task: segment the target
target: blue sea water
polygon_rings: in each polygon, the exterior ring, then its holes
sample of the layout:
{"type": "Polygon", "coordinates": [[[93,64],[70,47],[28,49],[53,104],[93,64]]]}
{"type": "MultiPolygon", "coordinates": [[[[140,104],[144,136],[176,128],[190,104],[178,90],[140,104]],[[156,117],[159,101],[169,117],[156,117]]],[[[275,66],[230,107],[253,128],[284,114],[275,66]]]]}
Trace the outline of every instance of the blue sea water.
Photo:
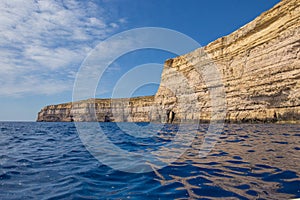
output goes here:
{"type": "MultiPolygon", "coordinates": [[[[184,125],[185,131],[196,131],[197,135],[190,147],[178,159],[162,169],[153,169],[153,171],[145,173],[130,173],[117,170],[103,164],[92,155],[82,143],[73,123],[42,123],[0,122],[0,199],[155,199],[218,199],[222,197],[226,199],[290,199],[300,197],[300,125],[259,124],[230,124],[225,126],[216,144],[206,157],[199,157],[199,145],[205,136],[208,125],[204,124],[199,126],[184,125]]],[[[100,123],[101,127],[107,130],[108,137],[114,144],[127,151],[144,151],[148,149],[154,149],[171,141],[178,130],[178,125],[166,125],[160,132],[149,137],[134,137],[123,132],[113,123],[100,123]]],[[[147,130],[147,124],[135,124],[147,130]]],[[[124,123],[129,128],[134,124],[124,123]]],[[[107,159],[116,159],[112,157],[107,159]]]]}

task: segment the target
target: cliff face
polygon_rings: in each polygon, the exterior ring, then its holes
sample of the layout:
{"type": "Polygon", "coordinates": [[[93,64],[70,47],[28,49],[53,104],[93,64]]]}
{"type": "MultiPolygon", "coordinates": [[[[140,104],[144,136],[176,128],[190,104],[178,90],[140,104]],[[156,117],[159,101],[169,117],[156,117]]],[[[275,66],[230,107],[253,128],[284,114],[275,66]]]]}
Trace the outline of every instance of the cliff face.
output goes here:
{"type": "Polygon", "coordinates": [[[150,114],[154,99],[154,96],[148,96],[144,97],[140,97],[117,99],[90,99],[78,102],[47,106],[39,112],[37,121],[56,121],[54,122],[63,121],[67,122],[74,121],[81,121],[120,122],[145,122],[150,121],[150,114]]]}
{"type": "Polygon", "coordinates": [[[225,96],[226,120],[231,122],[272,121],[293,121],[300,120],[300,16],[300,1],[296,0],[286,1],[281,2],[270,10],[264,13],[253,21],[229,35],[221,38],[211,43],[202,49],[197,50],[188,54],[171,59],[166,62],[162,77],[161,86],[157,92],[156,97],[163,107],[167,107],[172,108],[179,118],[191,120],[199,119],[205,121],[210,120],[212,111],[211,98],[218,98],[210,95],[212,88],[224,87],[225,96]],[[216,70],[220,73],[221,84],[215,84],[213,78],[204,80],[203,73],[213,65],[216,66],[216,70]],[[185,77],[189,83],[190,93],[177,81],[181,76],[185,77]],[[184,96],[184,102],[189,102],[182,108],[178,108],[178,97],[184,96]],[[190,111],[192,106],[198,110],[198,115],[192,115],[190,111]],[[163,85],[173,88],[173,92],[163,85]]]}
{"type": "Polygon", "coordinates": [[[83,114],[88,112],[91,107],[95,106],[98,121],[104,121],[106,115],[113,121],[166,121],[166,112],[172,110],[175,115],[175,121],[184,120],[197,120],[210,121],[213,106],[226,111],[226,120],[234,122],[263,121],[300,121],[300,10],[300,2],[296,0],[284,0],[274,7],[243,27],[229,35],[216,40],[205,47],[184,55],[166,61],[162,75],[161,84],[157,93],[154,97],[146,97],[127,99],[115,99],[111,105],[109,99],[97,100],[91,104],[88,100],[75,103],[71,112],[72,103],[44,107],[38,115],[38,121],[68,121],[72,120],[81,121],[96,120],[91,117],[86,118],[83,114]],[[224,106],[211,104],[212,98],[219,98],[210,94],[219,88],[223,88],[225,97],[224,106]],[[214,77],[210,79],[200,72],[210,69],[213,64],[220,75],[218,84],[214,77]]]}

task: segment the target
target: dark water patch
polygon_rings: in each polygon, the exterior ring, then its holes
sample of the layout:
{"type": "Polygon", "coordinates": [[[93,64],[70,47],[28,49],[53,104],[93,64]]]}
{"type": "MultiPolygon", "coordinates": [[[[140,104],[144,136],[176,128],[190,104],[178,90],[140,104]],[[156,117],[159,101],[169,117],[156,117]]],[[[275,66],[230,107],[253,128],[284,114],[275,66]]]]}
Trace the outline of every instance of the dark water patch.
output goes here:
{"type": "Polygon", "coordinates": [[[278,189],[278,192],[282,193],[291,194],[295,194],[295,197],[300,197],[300,180],[296,180],[294,181],[285,181],[281,183],[281,187],[282,188],[278,189]]]}
{"type": "Polygon", "coordinates": [[[252,186],[246,184],[242,184],[242,185],[235,186],[236,188],[244,190],[248,189],[252,186]]]}
{"type": "Polygon", "coordinates": [[[226,162],[239,165],[240,164],[247,164],[247,162],[240,161],[234,160],[227,160],[226,162]]]}
{"type": "Polygon", "coordinates": [[[258,193],[254,190],[247,190],[246,193],[252,196],[257,197],[258,195],[258,193]]]}
{"type": "Polygon", "coordinates": [[[240,160],[242,160],[242,157],[238,156],[233,156],[233,159],[240,160]]]}
{"type": "Polygon", "coordinates": [[[270,174],[269,176],[264,177],[265,182],[266,181],[270,181],[279,182],[280,180],[289,179],[299,178],[296,173],[296,172],[288,170],[284,171],[282,171],[274,174],[270,174]]]}
{"type": "Polygon", "coordinates": [[[288,142],[282,141],[273,141],[273,143],[282,144],[288,144],[288,142]]]}
{"type": "Polygon", "coordinates": [[[274,167],[268,165],[260,164],[259,164],[254,165],[259,168],[268,169],[274,169],[274,167]]]}

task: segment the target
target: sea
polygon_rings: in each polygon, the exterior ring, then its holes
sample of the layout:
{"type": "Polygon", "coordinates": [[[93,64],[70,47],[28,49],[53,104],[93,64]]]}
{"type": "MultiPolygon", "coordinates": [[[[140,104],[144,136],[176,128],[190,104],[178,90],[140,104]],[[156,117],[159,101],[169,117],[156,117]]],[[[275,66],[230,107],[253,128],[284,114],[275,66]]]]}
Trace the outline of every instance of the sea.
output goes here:
{"type": "Polygon", "coordinates": [[[51,122],[0,122],[0,200],[21,199],[291,199],[300,198],[300,125],[270,124],[224,124],[211,140],[206,138],[210,133],[210,124],[195,125],[189,124],[162,124],[150,125],[146,123],[97,123],[101,137],[97,137],[98,131],[90,132],[90,136],[84,135],[84,130],[89,130],[89,122],[79,127],[75,123],[51,122]]]}

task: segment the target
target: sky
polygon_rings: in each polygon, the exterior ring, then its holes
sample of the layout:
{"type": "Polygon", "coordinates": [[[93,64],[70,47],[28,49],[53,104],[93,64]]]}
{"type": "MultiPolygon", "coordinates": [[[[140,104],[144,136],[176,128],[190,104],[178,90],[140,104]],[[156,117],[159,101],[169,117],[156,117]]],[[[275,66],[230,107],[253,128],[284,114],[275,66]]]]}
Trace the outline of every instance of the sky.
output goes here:
{"type": "MultiPolygon", "coordinates": [[[[114,35],[124,31],[142,27],[160,27],[175,30],[188,36],[204,46],[218,38],[227,35],[256,18],[263,12],[273,7],[280,0],[270,0],[266,1],[256,0],[246,1],[234,0],[149,0],[27,0],[0,0],[0,121],[35,121],[38,113],[44,106],[72,101],[72,94],[74,82],[78,71],[82,63],[89,54],[98,44],[114,35]]],[[[161,68],[165,60],[177,56],[172,53],[153,49],[145,49],[137,51],[130,52],[118,58],[111,64],[98,84],[95,96],[101,98],[107,98],[111,97],[113,87],[121,76],[136,66],[148,63],[161,63],[161,68]]],[[[148,84],[136,90],[133,95],[138,96],[151,95],[155,94],[158,84],[148,84]]],[[[149,73],[148,76],[156,76],[159,80],[161,70],[156,73],[149,73]]],[[[117,43],[113,48],[119,48],[117,43]]]]}

